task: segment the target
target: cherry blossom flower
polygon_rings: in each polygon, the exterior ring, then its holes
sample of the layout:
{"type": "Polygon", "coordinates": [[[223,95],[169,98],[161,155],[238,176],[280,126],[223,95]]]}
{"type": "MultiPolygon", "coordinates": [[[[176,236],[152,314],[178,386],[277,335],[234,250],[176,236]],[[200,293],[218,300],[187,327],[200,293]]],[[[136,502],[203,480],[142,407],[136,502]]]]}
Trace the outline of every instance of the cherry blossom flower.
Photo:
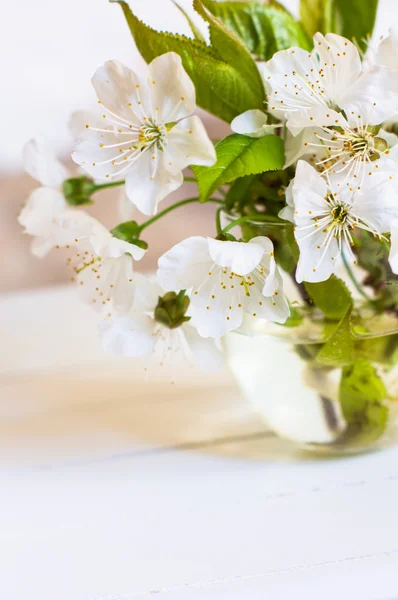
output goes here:
{"type": "Polygon", "coordinates": [[[282,278],[274,258],[272,241],[262,236],[254,238],[249,243],[230,241],[224,241],[196,236],[189,238],[174,246],[159,259],[158,280],[166,290],[191,289],[191,309],[192,320],[200,335],[204,337],[220,337],[241,325],[244,313],[257,317],[283,323],[289,315],[289,307],[283,292],[282,278]]]}
{"type": "Polygon", "coordinates": [[[368,231],[380,239],[390,230],[392,220],[398,217],[398,193],[393,173],[379,172],[366,177],[362,186],[351,187],[339,176],[322,176],[305,161],[299,161],[295,177],[286,192],[287,207],[280,212],[279,217],[292,221],[295,225],[295,236],[300,249],[300,255],[296,275],[297,281],[319,282],[328,279],[331,274],[335,272],[338,260],[342,253],[349,260],[356,262],[352,249],[354,241],[353,237],[355,229],[368,231]]]}
{"type": "Polygon", "coordinates": [[[155,365],[164,367],[174,376],[175,370],[183,364],[195,364],[204,370],[214,370],[219,369],[223,361],[222,356],[214,341],[201,337],[188,321],[174,328],[169,328],[155,319],[155,309],[158,303],[158,299],[164,292],[159,285],[140,274],[135,275],[136,284],[130,292],[132,299],[130,312],[105,321],[100,326],[101,337],[105,351],[128,357],[148,357],[147,369],[155,365]]]}
{"type": "MultiPolygon", "coordinates": [[[[348,40],[335,34],[322,35],[318,32],[314,37],[314,51],[310,54],[302,49],[294,48],[277,52],[264,68],[264,76],[271,89],[268,100],[270,110],[285,118],[289,130],[295,137],[306,128],[312,128],[312,136],[302,139],[302,154],[308,153],[309,148],[320,157],[316,164],[323,170],[333,169],[335,173],[344,172],[346,178],[363,176],[364,170],[374,170],[379,168],[378,160],[384,155],[388,156],[390,149],[385,137],[379,134],[379,124],[398,113],[398,75],[385,66],[363,69],[357,48],[348,40]]],[[[298,148],[296,154],[301,155],[298,148]]]]}
{"type": "Polygon", "coordinates": [[[133,261],[142,259],[146,250],[113,236],[102,224],[81,210],[69,210],[63,212],[54,219],[55,228],[53,238],[58,248],[63,247],[69,250],[70,255],[67,261],[74,273],[72,278],[79,286],[83,299],[90,303],[96,310],[108,309],[112,306],[120,311],[126,311],[130,309],[131,296],[130,289],[136,276],[133,272],[133,261]]]}
{"type": "Polygon", "coordinates": [[[154,59],[148,68],[147,77],[141,77],[117,61],[110,61],[96,71],[92,80],[102,112],[102,117],[77,112],[72,119],[71,127],[79,141],[72,156],[74,160],[96,179],[107,180],[125,178],[128,198],[145,214],[150,215],[156,213],[159,202],[183,183],[182,170],[190,164],[211,166],[217,159],[214,148],[199,117],[191,115],[195,108],[195,87],[183,68],[181,58],[172,51],[154,59]]]}
{"type": "Polygon", "coordinates": [[[69,175],[67,170],[54,155],[47,141],[41,138],[36,138],[29,141],[25,146],[23,152],[23,161],[25,170],[43,185],[32,192],[18,217],[18,221],[24,228],[24,233],[33,236],[31,247],[32,253],[38,257],[44,257],[57,243],[54,237],[55,231],[54,218],[66,210],[67,205],[61,190],[62,183],[69,175]]]}

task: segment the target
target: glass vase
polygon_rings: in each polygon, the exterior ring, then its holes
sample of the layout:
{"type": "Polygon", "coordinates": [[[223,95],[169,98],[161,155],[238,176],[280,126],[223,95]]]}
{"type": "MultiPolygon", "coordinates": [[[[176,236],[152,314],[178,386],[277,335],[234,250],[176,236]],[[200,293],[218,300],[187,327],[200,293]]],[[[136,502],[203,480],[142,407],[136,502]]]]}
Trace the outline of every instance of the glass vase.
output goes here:
{"type": "Polygon", "coordinates": [[[259,413],[267,426],[278,435],[296,443],[305,449],[320,452],[340,453],[357,452],[398,443],[398,323],[396,317],[387,314],[375,315],[365,315],[361,326],[353,331],[355,356],[353,364],[338,366],[323,365],[318,359],[320,351],[328,338],[328,323],[316,312],[308,317],[297,327],[284,327],[253,319],[245,323],[242,331],[229,334],[224,342],[229,364],[244,396],[259,413]]]}

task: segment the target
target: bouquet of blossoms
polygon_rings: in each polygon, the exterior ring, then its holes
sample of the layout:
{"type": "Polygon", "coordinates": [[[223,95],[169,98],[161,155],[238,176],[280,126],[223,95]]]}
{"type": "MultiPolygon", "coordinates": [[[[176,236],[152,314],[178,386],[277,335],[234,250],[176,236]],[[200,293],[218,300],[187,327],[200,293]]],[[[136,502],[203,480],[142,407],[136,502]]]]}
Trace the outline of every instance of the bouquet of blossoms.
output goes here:
{"type": "Polygon", "coordinates": [[[149,66],[143,76],[114,60],[96,70],[92,81],[98,100],[97,113],[78,112],[71,117],[71,129],[76,141],[72,159],[81,169],[70,175],[40,140],[29,141],[24,150],[26,170],[43,185],[32,193],[18,218],[26,233],[33,235],[32,252],[41,258],[54,248],[66,248],[73,276],[84,299],[104,315],[100,327],[104,349],[126,356],[145,356],[164,365],[187,359],[206,369],[219,366],[225,348],[243,388],[262,408],[272,426],[282,434],[307,443],[357,447],[381,438],[394,408],[398,338],[398,145],[394,118],[398,118],[398,33],[393,31],[376,45],[370,42],[378,0],[352,1],[301,0],[301,22],[297,21],[276,0],[238,1],[193,0],[193,8],[208,25],[207,41],[187,13],[192,38],[153,30],[134,15],[127,3],[118,0],[138,49],[149,66]],[[135,262],[151,251],[144,237],[148,228],[160,218],[172,223],[172,211],[191,203],[214,205],[214,237],[192,236],[175,245],[159,258],[157,275],[149,278],[135,272],[135,262]],[[142,219],[122,221],[109,231],[83,209],[99,198],[101,189],[121,187],[124,201],[142,212],[142,219]],[[196,113],[196,104],[230,124],[232,134],[214,143],[196,113]],[[197,182],[198,195],[162,208],[162,201],[186,180],[197,182]],[[278,389],[269,400],[266,387],[271,377],[278,377],[278,389]],[[190,166],[191,177],[182,174],[190,166]]]}

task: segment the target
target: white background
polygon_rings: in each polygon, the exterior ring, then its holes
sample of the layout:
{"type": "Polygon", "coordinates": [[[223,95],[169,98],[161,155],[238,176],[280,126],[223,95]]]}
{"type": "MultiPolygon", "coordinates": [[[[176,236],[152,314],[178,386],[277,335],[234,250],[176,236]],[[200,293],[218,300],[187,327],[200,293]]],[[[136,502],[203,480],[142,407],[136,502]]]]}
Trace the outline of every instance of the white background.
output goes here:
{"type": "MultiPolygon", "coordinates": [[[[0,146],[0,170],[20,167],[20,150],[25,141],[37,133],[44,132],[55,141],[56,147],[66,151],[68,147],[66,123],[71,110],[87,107],[95,103],[90,83],[90,79],[95,69],[108,59],[117,59],[134,68],[140,68],[140,61],[119,6],[110,4],[107,0],[69,0],[61,2],[52,0],[0,0],[1,11],[0,34],[0,69],[1,73],[0,116],[1,141],[0,146]]],[[[170,30],[185,33],[190,32],[183,17],[170,0],[129,0],[137,15],[157,29],[170,30]]],[[[397,0],[379,0],[379,18],[376,30],[377,35],[387,31],[389,26],[398,18],[397,0]]],[[[298,0],[287,0],[283,3],[297,14],[298,0]]],[[[181,5],[191,10],[191,0],[179,0],[181,5]]]]}

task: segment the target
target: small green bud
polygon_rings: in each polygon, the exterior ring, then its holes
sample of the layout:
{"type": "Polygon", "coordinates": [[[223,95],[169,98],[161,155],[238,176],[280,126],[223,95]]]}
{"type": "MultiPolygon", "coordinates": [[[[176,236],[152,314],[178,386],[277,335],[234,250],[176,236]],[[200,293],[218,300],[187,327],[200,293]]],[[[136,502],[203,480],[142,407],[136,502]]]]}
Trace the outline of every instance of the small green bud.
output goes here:
{"type": "Polygon", "coordinates": [[[168,292],[163,297],[159,297],[158,303],[154,313],[155,320],[159,323],[171,329],[179,328],[184,323],[190,320],[190,317],[184,316],[189,306],[190,301],[184,289],[177,294],[174,292],[168,292]]]}
{"type": "Polygon", "coordinates": [[[231,241],[235,242],[237,241],[235,237],[232,234],[228,233],[221,233],[214,239],[221,241],[231,241]]]}
{"type": "Polygon", "coordinates": [[[111,230],[111,234],[116,238],[137,246],[145,250],[148,248],[148,244],[144,240],[140,240],[139,237],[141,230],[139,224],[135,221],[128,221],[120,224],[111,230]]]}
{"type": "Polygon", "coordinates": [[[374,148],[379,152],[384,152],[388,149],[388,145],[386,141],[382,138],[378,137],[375,137],[374,140],[374,148]]]}
{"type": "Polygon", "coordinates": [[[380,158],[380,154],[376,152],[375,152],[371,154],[370,159],[371,162],[374,162],[380,158]]]}
{"type": "Polygon", "coordinates": [[[92,179],[83,175],[82,177],[72,178],[68,179],[63,182],[63,193],[66,200],[69,205],[75,206],[93,204],[90,198],[91,195],[95,189],[95,185],[92,179]]]}

